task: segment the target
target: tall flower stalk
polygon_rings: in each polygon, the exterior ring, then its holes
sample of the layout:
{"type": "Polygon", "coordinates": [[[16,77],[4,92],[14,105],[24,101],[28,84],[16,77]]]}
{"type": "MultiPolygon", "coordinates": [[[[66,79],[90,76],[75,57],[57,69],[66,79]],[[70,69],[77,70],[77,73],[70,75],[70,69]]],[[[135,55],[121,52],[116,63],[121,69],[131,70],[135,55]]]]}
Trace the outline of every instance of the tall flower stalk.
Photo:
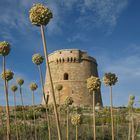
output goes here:
{"type": "MultiPolygon", "coordinates": [[[[11,49],[10,48],[10,44],[8,42],[4,41],[2,42],[0,42],[0,54],[3,58],[3,68],[4,78],[5,76],[6,66],[6,62],[5,57],[9,54],[11,49]]],[[[7,82],[5,78],[4,80],[4,88],[5,92],[6,104],[6,113],[7,119],[5,120],[7,120],[6,124],[7,128],[7,140],[11,139],[10,138],[10,120],[9,115],[10,117],[9,112],[9,106],[8,95],[8,91],[7,82]]]]}
{"type": "Polygon", "coordinates": [[[94,140],[96,140],[96,120],[95,105],[95,94],[98,90],[99,91],[101,83],[99,78],[94,76],[91,76],[91,77],[87,79],[87,87],[90,93],[91,91],[93,94],[93,136],[94,140]]]}
{"type": "Polygon", "coordinates": [[[58,84],[57,86],[56,84],[56,89],[58,92],[58,98],[59,110],[59,120],[61,116],[60,107],[60,92],[63,88],[64,87],[60,84],[58,84]]]}
{"type": "Polygon", "coordinates": [[[34,127],[35,131],[34,129],[35,133],[35,140],[37,140],[37,136],[36,123],[35,109],[35,102],[34,91],[37,90],[38,87],[36,83],[32,82],[30,85],[30,89],[32,92],[32,107],[34,119],[34,127]]]}
{"type": "Polygon", "coordinates": [[[73,104],[74,101],[73,101],[72,97],[67,97],[65,101],[65,103],[67,110],[67,118],[66,116],[67,120],[66,123],[67,121],[67,128],[66,126],[67,130],[66,128],[66,134],[67,140],[69,140],[69,106],[73,104]]]}
{"type": "Polygon", "coordinates": [[[114,125],[113,112],[113,108],[112,93],[112,86],[115,85],[118,80],[117,76],[113,73],[105,73],[104,78],[103,76],[103,81],[105,85],[105,86],[109,86],[110,88],[110,106],[111,118],[112,132],[112,140],[116,139],[115,138],[114,131],[114,125]]]}
{"type": "Polygon", "coordinates": [[[80,114],[76,114],[74,115],[73,115],[71,119],[71,123],[75,126],[75,131],[76,135],[75,136],[75,140],[78,140],[78,125],[82,124],[81,123],[81,115],[80,114]]]}
{"type": "MultiPolygon", "coordinates": [[[[22,103],[22,114],[23,114],[24,127],[26,127],[26,123],[25,122],[26,121],[26,116],[25,116],[25,108],[24,108],[23,95],[22,95],[22,86],[24,84],[24,80],[23,79],[18,79],[16,81],[17,84],[19,85],[19,90],[20,90],[20,98],[21,98],[21,103],[22,103]]],[[[25,129],[26,129],[26,128],[25,129]]],[[[25,131],[26,131],[26,130],[25,131]]]]}
{"type": "Polygon", "coordinates": [[[51,140],[51,132],[50,121],[48,109],[48,96],[47,98],[45,97],[44,86],[43,78],[42,74],[41,65],[43,62],[44,58],[41,54],[37,53],[33,55],[32,58],[32,62],[38,66],[38,68],[40,79],[41,86],[43,97],[45,103],[46,115],[46,120],[48,124],[48,139],[51,140]]]}
{"type": "Polygon", "coordinates": [[[39,3],[34,5],[33,6],[30,11],[30,20],[32,24],[40,27],[41,29],[42,38],[44,50],[45,57],[47,70],[48,70],[48,74],[50,81],[51,91],[53,100],[54,110],[56,122],[58,137],[59,140],[61,140],[62,139],[60,127],[60,122],[59,120],[57,108],[55,96],[53,83],[51,74],[49,62],[48,55],[47,47],[45,38],[44,27],[48,24],[50,20],[53,16],[52,12],[49,9],[49,8],[39,3]]]}
{"type": "Polygon", "coordinates": [[[16,139],[19,140],[18,132],[17,121],[16,108],[16,96],[15,92],[17,91],[18,87],[16,85],[12,85],[11,88],[11,90],[14,94],[14,114],[15,120],[16,134],[16,139]]]}
{"type": "Polygon", "coordinates": [[[56,89],[58,92],[58,103],[60,107],[60,92],[63,88],[64,87],[60,84],[58,84],[57,86],[56,84],[56,89]]]}
{"type": "Polygon", "coordinates": [[[132,140],[134,140],[135,134],[134,133],[134,129],[133,116],[133,112],[132,111],[135,98],[135,96],[130,95],[129,98],[128,102],[129,116],[129,125],[128,136],[128,140],[130,140],[131,138],[131,129],[132,127],[132,140]]]}
{"type": "Polygon", "coordinates": [[[13,80],[14,73],[10,70],[6,70],[2,72],[1,76],[4,81],[6,81],[5,84],[6,99],[6,108],[7,122],[7,140],[10,140],[10,115],[9,106],[8,91],[8,80],[9,82],[12,78],[13,80]]]}

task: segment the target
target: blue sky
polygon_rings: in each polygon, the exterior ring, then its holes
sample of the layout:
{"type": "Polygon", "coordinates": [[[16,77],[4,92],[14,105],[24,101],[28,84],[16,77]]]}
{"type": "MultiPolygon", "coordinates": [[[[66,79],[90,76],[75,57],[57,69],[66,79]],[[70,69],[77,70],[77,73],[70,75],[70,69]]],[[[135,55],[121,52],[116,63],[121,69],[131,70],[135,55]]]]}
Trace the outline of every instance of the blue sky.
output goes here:
{"type": "MultiPolygon", "coordinates": [[[[55,16],[53,18],[45,30],[46,34],[48,49],[50,53],[58,49],[69,48],[76,48],[87,51],[89,54],[97,59],[99,75],[101,80],[105,72],[113,72],[117,74],[119,81],[113,88],[113,102],[115,106],[127,105],[128,96],[131,94],[136,96],[136,104],[138,107],[138,100],[140,100],[140,85],[139,87],[140,77],[140,29],[139,27],[140,23],[140,11],[139,9],[140,1],[138,0],[71,0],[7,0],[0,0],[0,39],[1,41],[5,40],[11,43],[11,52],[7,59],[7,68],[13,70],[15,74],[14,79],[9,84],[15,83],[15,78],[20,77],[26,81],[23,87],[24,104],[31,104],[31,95],[28,84],[33,81],[39,83],[39,78],[37,68],[32,62],[31,58],[33,54],[38,52],[43,53],[40,30],[38,27],[31,25],[28,17],[29,13],[28,12],[33,3],[41,2],[49,6],[55,16]]],[[[102,96],[104,105],[109,105],[109,89],[102,84],[102,96]]],[[[5,105],[5,98],[3,88],[3,81],[0,79],[0,105],[5,105]]],[[[40,87],[36,93],[36,103],[40,104],[42,95],[40,87]]],[[[10,105],[13,105],[13,96],[11,92],[9,92],[9,97],[10,105]]],[[[1,57],[0,72],[2,71],[2,59],[1,57]]],[[[42,67],[45,74],[45,63],[42,67]]],[[[19,99],[19,94],[16,95],[19,99]]]]}

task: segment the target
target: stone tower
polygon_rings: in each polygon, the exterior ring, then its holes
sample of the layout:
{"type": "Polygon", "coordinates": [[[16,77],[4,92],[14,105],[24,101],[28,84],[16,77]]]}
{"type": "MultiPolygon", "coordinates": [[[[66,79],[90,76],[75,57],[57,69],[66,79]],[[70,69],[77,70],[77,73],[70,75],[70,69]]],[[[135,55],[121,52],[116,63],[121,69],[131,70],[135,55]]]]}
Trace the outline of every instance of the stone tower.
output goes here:
{"type": "MultiPolygon", "coordinates": [[[[64,49],[62,50],[58,50],[50,54],[49,55],[49,61],[51,72],[53,82],[55,91],[55,95],[57,104],[63,104],[67,96],[68,96],[72,97],[74,101],[74,105],[78,105],[82,106],[87,105],[89,106],[92,105],[92,94],[90,94],[87,88],[86,83],[86,79],[90,77],[91,75],[96,76],[98,77],[97,64],[95,58],[88,56],[89,55],[85,52],[77,49],[64,49]],[[64,87],[63,88],[60,92],[60,94],[57,90],[56,87],[59,83],[60,84],[64,87]]],[[[45,88],[45,93],[50,93],[49,102],[49,104],[51,104],[53,100],[52,101],[51,93],[50,82],[49,78],[48,73],[46,73],[45,88]]],[[[96,94],[96,103],[100,103],[101,106],[102,104],[101,92],[97,93],[96,94]]]]}

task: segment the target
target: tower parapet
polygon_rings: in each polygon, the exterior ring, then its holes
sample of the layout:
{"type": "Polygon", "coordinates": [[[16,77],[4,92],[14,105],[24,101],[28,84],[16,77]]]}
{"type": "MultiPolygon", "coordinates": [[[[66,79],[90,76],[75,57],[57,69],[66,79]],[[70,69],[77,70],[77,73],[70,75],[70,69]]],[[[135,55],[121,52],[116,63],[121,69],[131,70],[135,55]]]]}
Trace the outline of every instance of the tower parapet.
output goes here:
{"type": "Polygon", "coordinates": [[[88,56],[86,52],[78,50],[79,49],[62,49],[64,50],[59,50],[54,52],[50,54],[49,55],[49,60],[50,64],[52,62],[60,63],[69,62],[79,62],[85,59],[85,60],[92,61],[96,63],[96,60],[92,57],[88,56]]]}

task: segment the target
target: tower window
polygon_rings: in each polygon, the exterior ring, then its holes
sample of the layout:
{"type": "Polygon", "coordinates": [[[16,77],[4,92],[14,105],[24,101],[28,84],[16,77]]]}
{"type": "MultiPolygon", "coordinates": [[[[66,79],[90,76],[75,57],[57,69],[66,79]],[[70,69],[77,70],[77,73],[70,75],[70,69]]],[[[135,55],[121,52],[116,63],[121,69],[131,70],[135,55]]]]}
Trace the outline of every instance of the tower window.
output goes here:
{"type": "Polygon", "coordinates": [[[58,64],[58,59],[56,61],[58,64]]]}
{"type": "Polygon", "coordinates": [[[64,80],[68,80],[69,76],[68,73],[64,73],[64,80]]]}

